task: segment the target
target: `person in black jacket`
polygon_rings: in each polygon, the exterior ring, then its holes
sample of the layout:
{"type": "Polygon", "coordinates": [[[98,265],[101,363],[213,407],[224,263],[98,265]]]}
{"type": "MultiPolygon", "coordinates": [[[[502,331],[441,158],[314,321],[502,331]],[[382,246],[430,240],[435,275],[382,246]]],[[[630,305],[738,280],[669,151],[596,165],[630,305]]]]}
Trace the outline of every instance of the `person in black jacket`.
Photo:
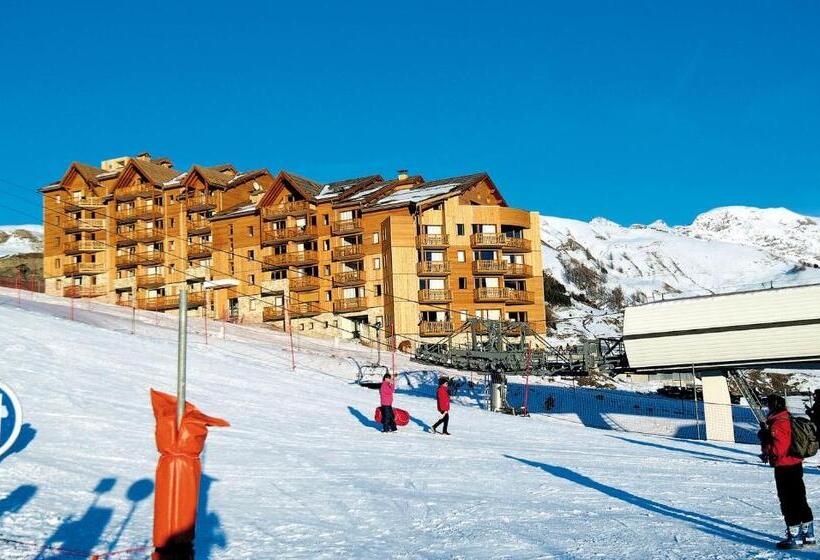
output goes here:
{"type": "Polygon", "coordinates": [[[820,433],[820,389],[816,389],[813,394],[813,402],[812,406],[806,408],[806,413],[810,420],[814,423],[820,433]]]}

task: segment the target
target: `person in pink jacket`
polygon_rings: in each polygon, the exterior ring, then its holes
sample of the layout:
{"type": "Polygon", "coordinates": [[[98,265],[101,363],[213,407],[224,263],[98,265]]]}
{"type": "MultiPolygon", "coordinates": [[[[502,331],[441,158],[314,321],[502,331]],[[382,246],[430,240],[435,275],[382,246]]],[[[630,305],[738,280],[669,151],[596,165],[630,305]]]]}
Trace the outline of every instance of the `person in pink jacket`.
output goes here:
{"type": "Polygon", "coordinates": [[[380,387],[380,401],[382,425],[382,429],[383,433],[394,432],[397,430],[393,408],[393,399],[395,388],[395,378],[388,373],[383,376],[383,381],[380,387]]]}
{"type": "Polygon", "coordinates": [[[443,425],[443,429],[442,434],[447,435],[451,435],[448,431],[450,401],[450,397],[447,384],[448,381],[446,377],[440,377],[438,388],[436,394],[438,411],[442,415],[438,421],[433,424],[432,429],[432,433],[438,433],[437,430],[438,426],[443,425]]]}

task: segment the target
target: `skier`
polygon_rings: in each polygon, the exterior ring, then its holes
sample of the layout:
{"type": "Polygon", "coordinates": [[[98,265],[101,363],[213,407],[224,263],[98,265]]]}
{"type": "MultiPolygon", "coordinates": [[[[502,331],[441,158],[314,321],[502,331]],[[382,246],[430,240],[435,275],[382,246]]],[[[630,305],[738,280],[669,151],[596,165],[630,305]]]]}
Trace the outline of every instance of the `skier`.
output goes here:
{"type": "Polygon", "coordinates": [[[437,433],[437,427],[443,424],[443,430],[442,434],[447,435],[451,435],[448,431],[450,401],[450,397],[448,389],[448,379],[443,376],[438,379],[438,388],[436,393],[437,401],[437,407],[439,412],[442,416],[438,421],[433,424],[432,429],[433,434],[437,433]]]}
{"type": "Polygon", "coordinates": [[[393,397],[395,389],[395,379],[390,373],[386,373],[383,377],[383,381],[380,387],[380,399],[382,423],[382,429],[383,433],[398,431],[397,430],[393,408],[393,397]]]}
{"type": "Polygon", "coordinates": [[[818,429],[818,432],[820,432],[820,389],[815,389],[813,396],[813,405],[806,408],[806,413],[809,418],[815,425],[818,429]]]}
{"type": "Polygon", "coordinates": [[[778,549],[792,549],[816,543],[813,521],[813,513],[807,502],[803,474],[802,458],[789,455],[792,439],[791,417],[783,397],[773,393],[766,398],[768,413],[765,426],[759,432],[763,454],[774,468],[775,483],[782,513],[787,527],[785,539],[777,544],[778,549]]]}

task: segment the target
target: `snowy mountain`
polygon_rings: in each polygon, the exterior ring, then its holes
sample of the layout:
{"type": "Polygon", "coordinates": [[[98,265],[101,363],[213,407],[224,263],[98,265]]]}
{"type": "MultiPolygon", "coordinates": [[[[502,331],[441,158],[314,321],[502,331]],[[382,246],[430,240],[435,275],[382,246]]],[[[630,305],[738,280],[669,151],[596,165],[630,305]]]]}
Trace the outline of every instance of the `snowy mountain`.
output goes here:
{"type": "MultiPolygon", "coordinates": [[[[434,394],[436,372],[423,371],[403,355],[396,356],[400,379],[395,404],[411,413],[412,421],[394,434],[381,434],[372,418],[379,393],[355,385],[351,355],[362,361],[375,358],[372,350],[347,342],[321,341],[294,334],[296,370],[291,369],[287,335],[262,328],[228,324],[224,336],[212,324],[209,344],[204,345],[204,325],[193,317],[189,323],[188,398],[206,413],[227,419],[232,427],[212,429],[204,457],[196,552],[197,560],[388,558],[444,560],[458,558],[475,560],[709,558],[715,560],[809,558],[773,549],[783,530],[770,469],[759,462],[757,446],[678,439],[627,432],[656,421],[670,426],[669,418],[631,412],[631,405],[597,418],[589,410],[568,410],[561,398],[556,414],[534,414],[528,418],[489,413],[483,407],[482,385],[460,390],[451,409],[450,438],[424,432],[438,416],[434,394]],[[610,430],[587,428],[605,421],[610,430]]],[[[15,327],[0,330],[0,379],[16,391],[26,415],[21,440],[0,461],[0,559],[11,560],[102,557],[126,560],[145,560],[151,537],[156,451],[148,389],[174,392],[177,355],[174,317],[139,311],[133,324],[130,310],[89,301],[74,307],[71,321],[68,300],[37,293],[18,301],[15,291],[0,288],[0,323],[15,327]]],[[[807,483],[810,504],[820,501],[820,485],[807,483]]]]}
{"type": "Polygon", "coordinates": [[[588,222],[544,216],[541,223],[541,237],[545,272],[561,283],[572,298],[572,304],[557,308],[558,338],[617,334],[618,320],[614,312],[625,304],[645,302],[655,299],[717,293],[820,282],[820,227],[815,219],[782,209],[761,209],[742,207],[725,207],[702,214],[689,226],[670,227],[662,222],[625,227],[599,217],[588,222]]]}
{"type": "Polygon", "coordinates": [[[36,253],[42,252],[43,240],[43,227],[40,225],[20,225],[18,226],[0,226],[0,258],[19,254],[36,253]]]}

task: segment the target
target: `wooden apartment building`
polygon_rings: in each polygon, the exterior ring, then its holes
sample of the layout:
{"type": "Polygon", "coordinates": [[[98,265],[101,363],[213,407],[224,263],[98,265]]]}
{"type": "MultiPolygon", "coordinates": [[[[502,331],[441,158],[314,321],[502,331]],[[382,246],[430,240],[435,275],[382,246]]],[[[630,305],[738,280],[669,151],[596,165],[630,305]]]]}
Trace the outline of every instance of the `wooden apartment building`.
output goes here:
{"type": "Polygon", "coordinates": [[[273,175],[264,169],[240,173],[230,164],[176,170],[169,159],[141,155],[104,161],[100,168],[73,162],[61,180],[40,189],[44,197],[44,268],[48,293],[72,297],[93,297],[147,310],[177,312],[180,288],[187,287],[190,313],[250,322],[266,322],[283,328],[287,321],[295,331],[333,336],[385,337],[395,332],[398,345],[406,347],[450,334],[467,315],[529,322],[536,332],[546,332],[538,214],[508,207],[492,180],[483,173],[430,181],[401,172],[394,180],[375,175],[323,184],[286,171],[273,175]]]}

